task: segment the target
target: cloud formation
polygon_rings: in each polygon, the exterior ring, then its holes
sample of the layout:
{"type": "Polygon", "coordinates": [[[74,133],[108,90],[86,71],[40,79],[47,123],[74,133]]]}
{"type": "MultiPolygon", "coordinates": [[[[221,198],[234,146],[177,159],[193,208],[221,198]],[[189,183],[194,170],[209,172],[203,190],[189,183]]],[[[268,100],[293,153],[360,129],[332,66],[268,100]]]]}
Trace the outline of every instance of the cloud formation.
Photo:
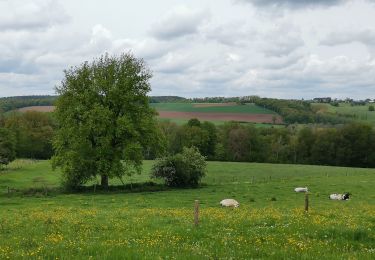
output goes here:
{"type": "MultiPolygon", "coordinates": [[[[75,8],[82,10],[85,3],[79,3],[73,0],[30,0],[26,2],[19,0],[0,0],[0,96],[35,94],[53,94],[55,85],[61,81],[64,69],[81,64],[107,52],[111,55],[129,51],[146,61],[154,75],[152,79],[152,95],[177,95],[189,97],[258,95],[281,98],[311,98],[318,96],[348,97],[359,98],[375,97],[375,26],[375,5],[366,0],[354,1],[274,1],[242,0],[243,3],[253,3],[245,6],[229,1],[217,0],[215,5],[208,3],[202,8],[201,1],[191,0],[188,6],[173,6],[141,0],[140,6],[150,5],[150,12],[139,9],[137,13],[138,21],[124,15],[122,24],[133,23],[139,26],[133,31],[122,30],[118,20],[101,14],[102,10],[96,9],[98,15],[89,15],[82,18],[75,8]],[[294,9],[287,15],[274,14],[275,7],[294,9]],[[335,8],[309,8],[335,5],[335,8]],[[259,8],[272,11],[265,15],[259,8]]],[[[124,10],[121,6],[108,7],[110,12],[120,12],[124,10]]],[[[127,3],[126,7],[136,7],[127,3]]],[[[96,10],[94,4],[90,10],[96,10]]]]}
{"type": "Polygon", "coordinates": [[[184,6],[181,6],[172,10],[167,14],[156,24],[152,27],[151,31],[152,35],[158,39],[165,40],[173,40],[173,39],[197,33],[198,29],[201,24],[209,15],[206,11],[195,11],[188,8],[184,6]]]}
{"type": "Polygon", "coordinates": [[[293,9],[306,8],[312,7],[331,6],[336,5],[347,2],[347,0],[235,0],[236,2],[243,3],[249,3],[255,6],[259,7],[270,8],[270,7],[275,8],[279,8],[281,7],[293,9]]]}

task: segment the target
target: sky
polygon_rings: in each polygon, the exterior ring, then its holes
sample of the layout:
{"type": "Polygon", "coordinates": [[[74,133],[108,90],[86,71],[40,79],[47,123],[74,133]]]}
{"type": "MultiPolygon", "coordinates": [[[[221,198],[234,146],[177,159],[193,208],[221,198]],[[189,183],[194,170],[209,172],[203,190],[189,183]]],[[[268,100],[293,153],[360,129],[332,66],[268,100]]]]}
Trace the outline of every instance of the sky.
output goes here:
{"type": "Polygon", "coordinates": [[[375,98],[375,0],[163,0],[153,1],[139,0],[135,1],[123,0],[0,0],[0,97],[28,95],[53,95],[64,76],[64,70],[94,59],[105,53],[116,55],[129,52],[144,60],[153,73],[151,95],[174,95],[186,97],[225,96],[239,96],[258,95],[262,97],[308,99],[316,97],[351,98],[360,99],[375,98]]]}

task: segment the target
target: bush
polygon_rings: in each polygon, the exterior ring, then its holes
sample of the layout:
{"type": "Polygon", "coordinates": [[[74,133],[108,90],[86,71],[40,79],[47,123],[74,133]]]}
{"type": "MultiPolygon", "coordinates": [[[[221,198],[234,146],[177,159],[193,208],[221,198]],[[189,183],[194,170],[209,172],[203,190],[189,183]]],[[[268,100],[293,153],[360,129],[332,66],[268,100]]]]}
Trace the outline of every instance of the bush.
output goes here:
{"type": "Polygon", "coordinates": [[[196,187],[199,185],[201,178],[205,176],[206,166],[205,157],[200,154],[198,149],[194,147],[190,148],[184,147],[182,153],[177,154],[172,156],[168,156],[157,160],[151,171],[151,177],[163,179],[166,185],[172,187],[196,187]]]}
{"type": "Polygon", "coordinates": [[[373,105],[370,105],[368,109],[370,111],[375,111],[375,109],[373,105]]]}

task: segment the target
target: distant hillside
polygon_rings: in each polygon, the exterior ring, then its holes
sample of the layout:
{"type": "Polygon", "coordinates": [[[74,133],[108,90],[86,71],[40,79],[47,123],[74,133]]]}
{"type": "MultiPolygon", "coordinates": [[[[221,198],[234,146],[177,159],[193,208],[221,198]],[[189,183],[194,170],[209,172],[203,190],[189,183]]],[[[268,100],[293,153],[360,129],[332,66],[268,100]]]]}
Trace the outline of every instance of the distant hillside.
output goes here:
{"type": "Polygon", "coordinates": [[[151,96],[149,97],[150,103],[175,103],[187,101],[187,99],[182,97],[176,96],[151,96]]]}
{"type": "Polygon", "coordinates": [[[53,106],[55,101],[57,98],[57,96],[51,96],[46,95],[42,96],[24,96],[8,97],[0,98],[0,109],[4,112],[21,108],[25,107],[36,106],[53,106]]]}
{"type": "MultiPolygon", "coordinates": [[[[40,95],[34,96],[24,96],[6,97],[0,98],[0,110],[4,112],[17,109],[26,107],[43,106],[53,106],[58,96],[40,95]]],[[[184,98],[176,96],[150,96],[150,103],[165,103],[184,102],[188,100],[184,98]]]]}

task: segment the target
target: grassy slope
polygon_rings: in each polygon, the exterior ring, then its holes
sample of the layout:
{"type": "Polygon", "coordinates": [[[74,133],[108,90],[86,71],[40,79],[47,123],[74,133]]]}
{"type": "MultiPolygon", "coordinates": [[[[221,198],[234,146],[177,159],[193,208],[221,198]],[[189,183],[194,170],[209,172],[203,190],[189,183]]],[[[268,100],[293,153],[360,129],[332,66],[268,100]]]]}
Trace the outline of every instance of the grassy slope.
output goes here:
{"type": "Polygon", "coordinates": [[[257,106],[254,104],[238,105],[218,107],[193,107],[197,104],[189,103],[152,103],[151,106],[161,111],[167,111],[190,112],[197,112],[220,113],[240,113],[263,114],[275,114],[273,111],[257,106]]]}
{"type": "MultiPolygon", "coordinates": [[[[26,162],[13,164],[8,171],[0,173],[0,258],[37,255],[47,258],[88,258],[92,256],[97,259],[148,258],[162,257],[189,259],[214,258],[286,258],[290,259],[313,258],[338,259],[347,258],[370,259],[375,256],[375,211],[374,198],[375,173],[372,169],[287,165],[209,162],[207,177],[203,180],[207,185],[200,189],[190,189],[135,193],[58,194],[54,196],[34,197],[6,196],[4,186],[10,186],[23,189],[43,185],[39,182],[44,179],[52,186],[58,185],[58,172],[52,172],[48,161],[33,163],[26,162]],[[293,193],[293,187],[307,185],[312,192],[310,196],[311,211],[308,215],[302,214],[304,195],[293,193]],[[195,198],[201,201],[201,223],[199,228],[192,227],[192,205],[195,198]],[[330,201],[326,198],[330,192],[353,192],[352,200],[346,202],[330,201]],[[218,208],[218,201],[230,197],[237,199],[242,205],[236,210],[218,208]]],[[[146,181],[152,162],[148,160],[145,164],[145,173],[132,181],[146,181]]]]}
{"type": "Polygon", "coordinates": [[[340,103],[338,108],[334,106],[327,104],[313,104],[313,106],[317,106],[322,108],[324,111],[332,113],[346,114],[351,115],[356,115],[357,119],[371,123],[375,123],[375,112],[372,112],[368,111],[369,106],[375,104],[368,104],[364,106],[351,106],[350,104],[346,103],[340,103]]]}

